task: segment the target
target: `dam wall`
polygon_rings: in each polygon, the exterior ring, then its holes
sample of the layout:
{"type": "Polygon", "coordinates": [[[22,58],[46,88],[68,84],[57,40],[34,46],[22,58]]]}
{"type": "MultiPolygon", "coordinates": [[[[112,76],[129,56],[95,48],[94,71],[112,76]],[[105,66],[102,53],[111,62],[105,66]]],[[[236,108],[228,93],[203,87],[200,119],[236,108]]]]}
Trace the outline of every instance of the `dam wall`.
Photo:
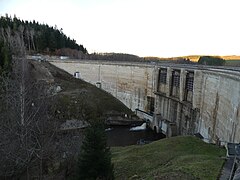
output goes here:
{"type": "Polygon", "coordinates": [[[151,124],[152,128],[169,136],[180,135],[191,135],[196,134],[208,142],[223,144],[227,142],[231,142],[240,143],[240,69],[235,68],[231,69],[212,67],[190,65],[133,63],[119,62],[95,61],[75,61],[67,60],[63,61],[57,60],[50,63],[72,74],[78,72],[83,80],[95,85],[110,93],[121,101],[132,110],[138,109],[152,115],[152,120],[151,124]]]}
{"type": "Polygon", "coordinates": [[[209,139],[214,142],[223,141],[239,143],[240,141],[240,78],[240,73],[235,73],[228,71],[220,71],[216,70],[210,71],[206,70],[200,72],[201,80],[201,90],[199,93],[199,101],[196,107],[200,110],[199,117],[198,131],[205,137],[209,139]]]}
{"type": "Polygon", "coordinates": [[[136,109],[140,109],[144,111],[148,111],[150,105],[150,101],[154,96],[153,89],[154,77],[153,70],[153,66],[145,66],[141,65],[137,66],[134,64],[126,64],[116,63],[112,64],[108,62],[84,61],[80,62],[72,61],[52,61],[51,63],[56,66],[64,70],[73,75],[74,73],[79,72],[80,78],[92,84],[97,86],[110,93],[122,102],[133,111],[136,109]]]}
{"type": "Polygon", "coordinates": [[[205,141],[214,143],[239,142],[240,140],[239,124],[240,120],[240,71],[208,68],[200,69],[202,68],[180,67],[159,66],[155,68],[155,73],[158,78],[156,78],[155,97],[155,128],[160,128],[163,121],[173,127],[173,128],[169,130],[170,135],[177,135],[200,134],[205,141]]]}

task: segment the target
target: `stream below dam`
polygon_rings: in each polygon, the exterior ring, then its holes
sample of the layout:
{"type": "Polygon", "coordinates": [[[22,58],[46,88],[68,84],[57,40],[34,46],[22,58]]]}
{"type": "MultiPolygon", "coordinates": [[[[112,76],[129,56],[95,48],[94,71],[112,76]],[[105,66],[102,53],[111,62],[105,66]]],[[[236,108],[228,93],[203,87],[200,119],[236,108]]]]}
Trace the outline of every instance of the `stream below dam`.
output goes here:
{"type": "Polygon", "coordinates": [[[106,129],[107,137],[107,142],[108,146],[112,147],[117,146],[125,146],[132,145],[149,143],[150,142],[164,138],[165,138],[165,135],[160,133],[156,133],[152,130],[150,128],[146,128],[146,129],[130,131],[131,126],[111,126],[110,128],[106,129]]]}

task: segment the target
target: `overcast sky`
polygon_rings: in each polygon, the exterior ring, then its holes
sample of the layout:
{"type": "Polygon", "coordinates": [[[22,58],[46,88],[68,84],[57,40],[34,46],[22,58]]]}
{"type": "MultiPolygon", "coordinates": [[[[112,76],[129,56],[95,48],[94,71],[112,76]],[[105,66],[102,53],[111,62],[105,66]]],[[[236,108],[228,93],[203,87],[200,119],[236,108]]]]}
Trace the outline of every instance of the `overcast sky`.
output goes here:
{"type": "Polygon", "coordinates": [[[7,13],[13,16],[14,14],[21,19],[28,20],[35,20],[41,23],[46,23],[52,26],[57,25],[58,29],[62,28],[64,33],[68,36],[75,39],[79,44],[83,44],[89,52],[118,52],[134,54],[141,56],[150,56],[169,57],[187,55],[240,55],[240,0],[0,0],[0,14],[4,15],[7,13]]]}

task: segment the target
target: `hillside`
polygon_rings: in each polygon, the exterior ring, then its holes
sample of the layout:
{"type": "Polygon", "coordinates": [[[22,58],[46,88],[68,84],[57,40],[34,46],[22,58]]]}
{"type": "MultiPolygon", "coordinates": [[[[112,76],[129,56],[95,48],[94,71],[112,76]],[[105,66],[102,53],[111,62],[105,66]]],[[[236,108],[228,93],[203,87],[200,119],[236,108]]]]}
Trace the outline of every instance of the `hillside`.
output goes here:
{"type": "Polygon", "coordinates": [[[3,41],[11,46],[12,46],[13,40],[15,41],[20,38],[23,42],[25,46],[28,53],[43,53],[63,55],[70,55],[74,54],[76,59],[79,55],[76,56],[77,51],[80,55],[87,54],[87,49],[82,45],[77,44],[77,42],[73,39],[64,34],[62,28],[58,29],[58,26],[53,27],[46,24],[41,24],[35,21],[25,21],[20,19],[15,16],[13,18],[7,15],[5,17],[0,15],[0,27],[1,31],[0,36],[0,42],[3,41]],[[71,52],[72,50],[75,50],[76,52],[71,52]]]}
{"type": "MultiPolygon", "coordinates": [[[[145,58],[149,59],[147,58],[152,59],[150,58],[155,59],[153,58],[160,60],[164,60],[175,61],[181,59],[188,59],[193,62],[197,62],[201,56],[207,56],[205,55],[190,55],[188,56],[172,57],[160,58],[162,57],[156,58],[158,57],[147,57],[145,58]]],[[[234,60],[238,61],[240,60],[240,56],[233,55],[231,56],[219,56],[215,55],[212,57],[219,57],[227,61],[236,61],[234,60]]]]}
{"type": "Polygon", "coordinates": [[[45,81],[51,82],[51,87],[59,87],[60,91],[55,94],[57,102],[57,112],[61,112],[56,115],[59,120],[74,119],[82,119],[82,111],[84,108],[85,113],[94,114],[98,116],[104,116],[110,114],[127,114],[131,115],[135,114],[122,103],[117,99],[108,93],[80,79],[76,79],[71,75],[64,71],[46,62],[30,61],[32,65],[34,70],[31,74],[35,74],[35,79],[45,79],[45,81]]]}
{"type": "Polygon", "coordinates": [[[240,56],[234,55],[230,56],[222,56],[220,57],[226,60],[240,60],[240,56]]]}
{"type": "Polygon", "coordinates": [[[183,179],[181,180],[196,179],[218,179],[222,167],[225,159],[221,158],[226,155],[225,149],[216,146],[211,144],[208,144],[197,138],[189,136],[176,137],[164,139],[154,142],[150,144],[139,146],[120,147],[112,148],[113,159],[115,170],[115,175],[116,179],[160,179],[165,180],[165,179],[176,180],[183,179]]]}
{"type": "Polygon", "coordinates": [[[0,159],[2,163],[0,165],[0,179],[28,179],[37,179],[34,177],[39,177],[39,179],[46,179],[50,178],[57,179],[62,179],[69,176],[75,169],[76,157],[80,151],[83,138],[83,129],[92,121],[105,120],[112,117],[116,120],[127,121],[131,124],[131,120],[137,121],[139,120],[130,109],[110,94],[80,79],[75,78],[66,72],[55,67],[47,62],[42,62],[31,60],[21,59],[14,60],[15,67],[12,73],[12,78],[8,79],[10,83],[6,92],[1,86],[0,103],[0,136],[1,147],[0,150],[0,159]],[[24,98],[21,89],[24,85],[24,98]],[[22,141],[21,136],[27,137],[22,141]],[[128,118],[125,118],[125,114],[128,114],[128,118]],[[17,160],[21,158],[21,163],[17,160]],[[30,151],[35,153],[27,153],[30,151]],[[24,67],[24,72],[21,68],[24,67]]]}
{"type": "MultiPolygon", "coordinates": [[[[240,56],[232,55],[234,56],[213,56],[215,57],[219,57],[225,60],[225,64],[223,65],[228,66],[240,66],[240,56]]],[[[189,59],[189,60],[193,62],[197,62],[201,56],[199,55],[194,55],[196,56],[192,55],[194,56],[184,56],[183,58],[189,59]]]]}

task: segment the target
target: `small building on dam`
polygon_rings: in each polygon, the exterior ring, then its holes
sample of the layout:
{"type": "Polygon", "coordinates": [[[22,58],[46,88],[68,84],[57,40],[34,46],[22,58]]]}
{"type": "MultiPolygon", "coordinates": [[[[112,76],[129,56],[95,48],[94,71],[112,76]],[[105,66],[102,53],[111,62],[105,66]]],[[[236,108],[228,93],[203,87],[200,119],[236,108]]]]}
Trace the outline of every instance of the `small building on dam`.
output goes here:
{"type": "Polygon", "coordinates": [[[60,68],[72,74],[80,73],[82,79],[95,85],[110,93],[121,101],[140,116],[150,122],[152,128],[169,136],[180,135],[191,135],[196,134],[203,138],[207,142],[223,144],[229,142],[240,143],[240,68],[212,67],[205,66],[168,64],[156,64],[133,62],[117,62],[85,60],[52,60],[51,63],[60,68]]]}

